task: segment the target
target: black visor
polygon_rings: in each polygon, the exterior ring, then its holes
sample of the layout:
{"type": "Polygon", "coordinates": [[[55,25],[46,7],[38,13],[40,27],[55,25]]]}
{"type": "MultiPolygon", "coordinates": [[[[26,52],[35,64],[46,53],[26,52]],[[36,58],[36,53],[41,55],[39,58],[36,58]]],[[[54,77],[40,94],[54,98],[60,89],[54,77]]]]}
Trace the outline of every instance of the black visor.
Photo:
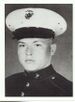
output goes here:
{"type": "Polygon", "coordinates": [[[17,39],[18,40],[24,38],[53,38],[54,40],[55,34],[52,30],[51,30],[43,28],[38,28],[34,27],[24,28],[26,27],[22,28],[21,28],[14,31],[13,34],[14,35],[13,39],[17,39]]]}

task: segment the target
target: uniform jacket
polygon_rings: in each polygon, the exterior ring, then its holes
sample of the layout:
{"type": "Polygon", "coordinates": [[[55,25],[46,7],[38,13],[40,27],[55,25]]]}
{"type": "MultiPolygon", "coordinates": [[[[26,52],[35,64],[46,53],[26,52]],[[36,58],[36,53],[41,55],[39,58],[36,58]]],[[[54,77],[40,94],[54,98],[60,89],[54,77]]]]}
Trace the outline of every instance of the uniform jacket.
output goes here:
{"type": "Polygon", "coordinates": [[[33,72],[28,73],[28,72],[25,71],[20,73],[15,74],[6,78],[5,87],[5,95],[8,96],[72,96],[72,82],[71,82],[59,74],[53,69],[52,65],[50,65],[50,66],[46,68],[39,71],[33,72]]]}

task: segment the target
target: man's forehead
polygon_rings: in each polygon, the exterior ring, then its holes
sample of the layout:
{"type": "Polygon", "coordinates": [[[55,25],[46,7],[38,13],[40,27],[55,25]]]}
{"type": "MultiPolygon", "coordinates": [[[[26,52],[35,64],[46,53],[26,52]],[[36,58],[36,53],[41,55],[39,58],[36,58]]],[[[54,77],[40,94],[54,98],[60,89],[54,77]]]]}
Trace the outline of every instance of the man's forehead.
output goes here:
{"type": "Polygon", "coordinates": [[[23,42],[30,43],[28,42],[33,43],[41,42],[44,43],[51,43],[52,42],[52,38],[47,39],[43,38],[24,38],[17,41],[20,43],[22,42],[23,44],[23,42]]]}

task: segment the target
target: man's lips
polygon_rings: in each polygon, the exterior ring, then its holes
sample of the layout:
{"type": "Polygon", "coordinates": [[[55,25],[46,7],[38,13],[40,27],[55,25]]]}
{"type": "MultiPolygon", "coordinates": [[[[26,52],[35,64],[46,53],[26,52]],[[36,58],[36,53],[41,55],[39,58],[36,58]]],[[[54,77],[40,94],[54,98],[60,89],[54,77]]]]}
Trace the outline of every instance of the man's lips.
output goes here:
{"type": "Polygon", "coordinates": [[[25,62],[34,62],[34,60],[32,59],[26,59],[25,62]]]}

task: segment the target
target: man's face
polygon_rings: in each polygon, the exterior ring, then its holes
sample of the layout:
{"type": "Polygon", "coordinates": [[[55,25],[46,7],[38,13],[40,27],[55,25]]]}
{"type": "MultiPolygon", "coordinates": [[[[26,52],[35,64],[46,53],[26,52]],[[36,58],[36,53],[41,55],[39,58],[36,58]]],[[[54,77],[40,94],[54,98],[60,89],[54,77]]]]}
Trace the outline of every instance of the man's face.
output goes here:
{"type": "Polygon", "coordinates": [[[51,55],[51,49],[50,44],[51,46],[52,40],[51,39],[47,39],[35,38],[26,38],[18,40],[18,54],[19,60],[21,64],[24,68],[25,70],[30,71],[34,71],[42,69],[50,65],[51,55]]]}

